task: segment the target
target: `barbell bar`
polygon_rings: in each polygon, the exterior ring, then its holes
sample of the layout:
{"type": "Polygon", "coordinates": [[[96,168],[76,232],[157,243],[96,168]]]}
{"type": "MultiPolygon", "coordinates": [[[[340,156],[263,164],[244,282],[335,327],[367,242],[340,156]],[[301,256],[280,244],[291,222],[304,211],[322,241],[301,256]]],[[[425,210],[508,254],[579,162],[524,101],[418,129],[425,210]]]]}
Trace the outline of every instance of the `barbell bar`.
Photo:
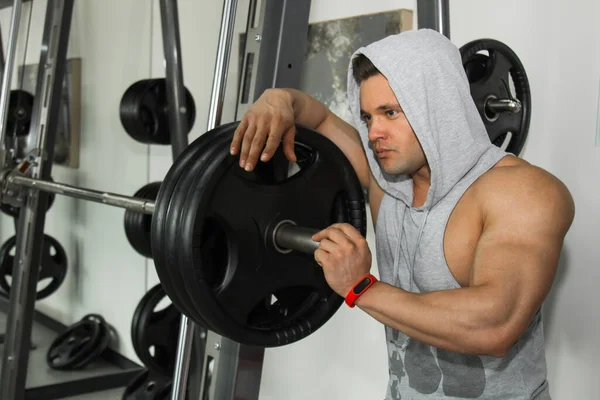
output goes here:
{"type": "MultiPolygon", "coordinates": [[[[67,184],[36,179],[17,174],[9,175],[6,179],[7,185],[28,188],[104,204],[150,215],[154,214],[155,202],[147,199],[140,198],[73,186],[67,184]]],[[[312,240],[312,236],[320,230],[313,228],[298,226],[292,221],[281,221],[274,230],[272,237],[274,247],[283,253],[295,250],[303,253],[312,254],[318,249],[319,243],[312,240]]]]}

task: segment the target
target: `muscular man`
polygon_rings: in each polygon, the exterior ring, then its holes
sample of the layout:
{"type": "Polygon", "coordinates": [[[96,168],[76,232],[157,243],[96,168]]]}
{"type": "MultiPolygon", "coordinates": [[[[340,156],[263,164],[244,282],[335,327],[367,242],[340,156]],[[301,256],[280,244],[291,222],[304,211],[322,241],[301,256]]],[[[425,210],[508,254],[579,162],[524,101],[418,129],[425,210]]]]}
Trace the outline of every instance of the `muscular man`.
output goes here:
{"type": "MultiPolygon", "coordinates": [[[[294,123],[312,127],[336,143],[349,159],[369,197],[369,204],[376,232],[376,250],[380,279],[355,301],[357,306],[385,325],[390,375],[386,399],[436,399],[450,397],[492,399],[548,399],[541,306],[553,283],[563,242],[574,216],[574,202],[565,185],[548,172],[492,145],[471,97],[458,49],[442,35],[427,29],[390,36],[355,52],[348,73],[348,100],[356,123],[353,128],[315,99],[293,89],[268,89],[245,114],[232,141],[231,154],[239,154],[241,166],[251,171],[259,160],[269,160],[281,142],[288,160],[294,161],[294,123]]],[[[335,224],[312,237],[321,244],[314,257],[324,270],[328,284],[343,298],[370,271],[372,258],[366,240],[349,224],[335,224]]]]}

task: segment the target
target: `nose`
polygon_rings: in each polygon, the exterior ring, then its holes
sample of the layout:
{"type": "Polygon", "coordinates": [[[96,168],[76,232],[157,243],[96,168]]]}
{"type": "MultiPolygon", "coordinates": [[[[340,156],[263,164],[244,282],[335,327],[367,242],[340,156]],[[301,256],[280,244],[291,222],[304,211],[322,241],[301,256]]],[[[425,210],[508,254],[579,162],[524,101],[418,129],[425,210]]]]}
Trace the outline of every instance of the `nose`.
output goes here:
{"type": "Polygon", "coordinates": [[[380,139],[383,139],[385,135],[385,131],[383,126],[379,120],[378,118],[372,118],[370,126],[368,132],[368,137],[371,142],[374,142],[380,139]]]}

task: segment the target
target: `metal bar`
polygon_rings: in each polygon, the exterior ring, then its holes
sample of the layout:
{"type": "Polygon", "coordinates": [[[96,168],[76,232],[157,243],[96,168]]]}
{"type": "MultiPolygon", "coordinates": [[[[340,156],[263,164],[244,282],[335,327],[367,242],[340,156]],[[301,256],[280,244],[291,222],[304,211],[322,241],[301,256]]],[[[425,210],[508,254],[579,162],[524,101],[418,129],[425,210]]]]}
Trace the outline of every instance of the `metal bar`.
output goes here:
{"type": "Polygon", "coordinates": [[[166,65],[166,84],[168,111],[172,152],[174,161],[181,154],[188,145],[188,136],[189,129],[188,116],[191,111],[187,109],[182,63],[177,1],[169,0],[160,0],[160,9],[162,29],[163,47],[166,65]]]}
{"type": "Polygon", "coordinates": [[[305,253],[310,254],[314,253],[319,248],[319,242],[312,241],[312,236],[320,231],[317,229],[305,227],[295,225],[291,223],[283,223],[274,230],[273,237],[273,241],[276,247],[284,252],[287,250],[294,250],[305,253]]]}
{"type": "Polygon", "coordinates": [[[4,75],[5,61],[4,51],[2,43],[3,43],[2,36],[2,31],[0,26],[0,75],[4,75]]]}
{"type": "MultiPolygon", "coordinates": [[[[31,268],[40,264],[45,220],[45,210],[49,194],[33,190],[26,198],[20,213],[13,279],[6,328],[6,341],[4,347],[0,380],[0,400],[24,400],[29,354],[29,346],[31,335],[39,268],[31,268]]],[[[33,171],[33,178],[49,180],[51,172],[59,113],[60,99],[66,64],[66,56],[70,31],[74,0],[49,0],[47,4],[45,25],[43,33],[35,99],[32,115],[30,137],[36,141],[41,152],[33,171]]]]}
{"type": "Polygon", "coordinates": [[[38,190],[50,193],[58,194],[108,205],[126,209],[136,212],[148,214],[153,214],[155,205],[153,201],[146,199],[127,196],[68,185],[66,184],[36,179],[18,175],[8,177],[8,184],[14,184],[15,185],[38,190]]]}
{"type": "Polygon", "coordinates": [[[521,111],[522,105],[520,101],[516,99],[499,99],[489,98],[485,105],[488,110],[495,113],[502,112],[510,112],[517,113],[521,111]]]}
{"type": "Polygon", "coordinates": [[[222,114],[226,83],[230,57],[237,5],[237,0],[224,0],[222,19],[221,23],[213,83],[208,118],[207,129],[211,130],[220,125],[222,114]]]}
{"type": "MultiPolygon", "coordinates": [[[[155,202],[147,199],[121,195],[68,185],[61,183],[31,178],[18,175],[8,177],[8,185],[14,185],[51,193],[77,198],[122,208],[136,212],[148,214],[153,214],[155,209],[155,202]]],[[[318,229],[300,226],[287,222],[283,222],[273,230],[273,236],[274,245],[283,251],[292,250],[312,254],[318,248],[319,243],[312,240],[312,236],[319,231],[318,229]]],[[[185,325],[180,331],[180,337],[182,331],[186,330],[185,325]]],[[[184,323],[189,325],[185,319],[184,323]]],[[[182,337],[186,340],[187,336],[182,337]]]]}
{"type": "Polygon", "coordinates": [[[8,41],[6,62],[4,65],[0,97],[0,168],[7,165],[8,150],[5,145],[6,133],[6,128],[8,116],[9,97],[10,95],[12,78],[15,64],[16,52],[22,7],[22,0],[14,0],[13,4],[8,41]]]}
{"type": "MultiPolygon", "coordinates": [[[[181,154],[188,145],[188,135],[189,131],[188,114],[193,111],[188,109],[186,102],[186,95],[183,77],[183,69],[181,57],[181,47],[177,1],[169,0],[160,0],[160,7],[163,43],[163,48],[166,64],[166,82],[168,111],[171,136],[171,144],[173,161],[181,154]]],[[[181,320],[177,353],[171,396],[172,400],[183,400],[186,395],[190,361],[192,350],[194,326],[183,314],[181,320]]]]}
{"type": "Polygon", "coordinates": [[[450,39],[450,28],[449,5],[449,0],[417,0],[417,7],[418,29],[427,28],[435,30],[441,33],[449,39],[450,39]]]}
{"type": "Polygon", "coordinates": [[[192,353],[194,338],[194,329],[196,325],[186,317],[182,315],[181,319],[176,357],[176,361],[171,396],[171,400],[184,400],[186,397],[188,377],[189,377],[189,369],[192,353]]]}

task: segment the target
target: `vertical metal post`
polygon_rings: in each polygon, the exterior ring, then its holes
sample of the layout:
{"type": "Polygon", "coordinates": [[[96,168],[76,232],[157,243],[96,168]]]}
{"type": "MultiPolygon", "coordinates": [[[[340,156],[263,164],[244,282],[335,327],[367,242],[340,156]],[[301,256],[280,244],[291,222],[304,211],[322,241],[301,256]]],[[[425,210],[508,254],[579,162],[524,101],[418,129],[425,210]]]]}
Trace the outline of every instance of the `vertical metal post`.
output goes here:
{"type": "Polygon", "coordinates": [[[239,90],[236,112],[237,119],[241,119],[250,106],[266,89],[276,87],[299,88],[306,47],[311,0],[262,0],[258,11],[259,0],[250,0],[250,7],[252,11],[247,26],[247,34],[243,65],[242,79],[239,90]]]}
{"type": "MultiPolygon", "coordinates": [[[[207,130],[211,130],[219,126],[221,122],[227,77],[235,24],[235,18],[237,7],[237,0],[224,0],[217,52],[209,110],[207,126],[207,130]]],[[[215,350],[212,338],[218,341],[228,341],[234,349],[234,354],[240,345],[224,338],[209,330],[207,334],[206,348],[204,354],[204,359],[202,365],[202,382],[200,386],[200,399],[215,399],[214,394],[213,375],[215,375],[216,367],[213,362],[214,358],[209,355],[211,350],[215,350]]],[[[221,374],[233,376],[237,370],[237,357],[230,357],[235,362],[221,374]]],[[[217,399],[233,399],[233,389],[234,385],[228,385],[231,392],[226,395],[221,394],[217,399]]]]}
{"type": "MultiPolygon", "coordinates": [[[[6,330],[6,334],[0,379],[0,400],[24,400],[28,363],[30,342],[35,304],[36,288],[39,272],[37,267],[40,263],[45,219],[45,205],[48,200],[48,193],[31,190],[26,197],[20,212],[14,270],[6,330]]],[[[66,57],[74,0],[48,0],[43,36],[30,133],[31,140],[39,151],[32,172],[32,178],[48,180],[51,172],[59,113],[60,99],[66,64],[66,57]]]]}
{"type": "Polygon", "coordinates": [[[441,33],[449,39],[450,39],[450,29],[449,6],[449,0],[417,0],[417,7],[418,29],[427,28],[435,30],[441,33]]]}
{"type": "Polygon", "coordinates": [[[237,6],[237,0],[224,0],[222,16],[215,68],[208,119],[207,129],[211,130],[219,126],[221,121],[227,75],[232,44],[233,32],[235,24],[235,18],[237,6]]]}
{"type": "MultiPolygon", "coordinates": [[[[169,123],[171,138],[172,155],[174,160],[181,154],[188,145],[188,136],[189,129],[188,116],[191,111],[187,109],[183,71],[177,0],[159,0],[160,8],[163,44],[166,68],[166,85],[169,123]]],[[[173,400],[185,400],[194,335],[194,324],[190,322],[186,316],[182,315],[181,320],[171,396],[173,400]]]]}
{"type": "Polygon", "coordinates": [[[163,47],[166,64],[166,80],[167,98],[169,121],[173,159],[176,159],[188,145],[188,133],[189,129],[188,118],[189,110],[187,110],[181,54],[177,0],[160,0],[160,9],[163,38],[163,47]]]}
{"type": "MultiPolygon", "coordinates": [[[[5,58],[4,53],[3,46],[0,45],[0,75],[2,75],[4,74],[5,62],[5,58]]],[[[0,26],[0,44],[3,43],[2,38],[2,31],[0,26]]],[[[2,131],[4,130],[3,128],[2,131]]]]}
{"type": "Polygon", "coordinates": [[[6,166],[7,161],[7,150],[5,145],[6,133],[6,127],[8,115],[9,98],[11,89],[12,76],[14,70],[19,29],[20,25],[22,6],[22,0],[14,0],[12,9],[10,27],[8,39],[6,63],[4,65],[2,77],[2,83],[0,96],[0,168],[6,166]]]}

